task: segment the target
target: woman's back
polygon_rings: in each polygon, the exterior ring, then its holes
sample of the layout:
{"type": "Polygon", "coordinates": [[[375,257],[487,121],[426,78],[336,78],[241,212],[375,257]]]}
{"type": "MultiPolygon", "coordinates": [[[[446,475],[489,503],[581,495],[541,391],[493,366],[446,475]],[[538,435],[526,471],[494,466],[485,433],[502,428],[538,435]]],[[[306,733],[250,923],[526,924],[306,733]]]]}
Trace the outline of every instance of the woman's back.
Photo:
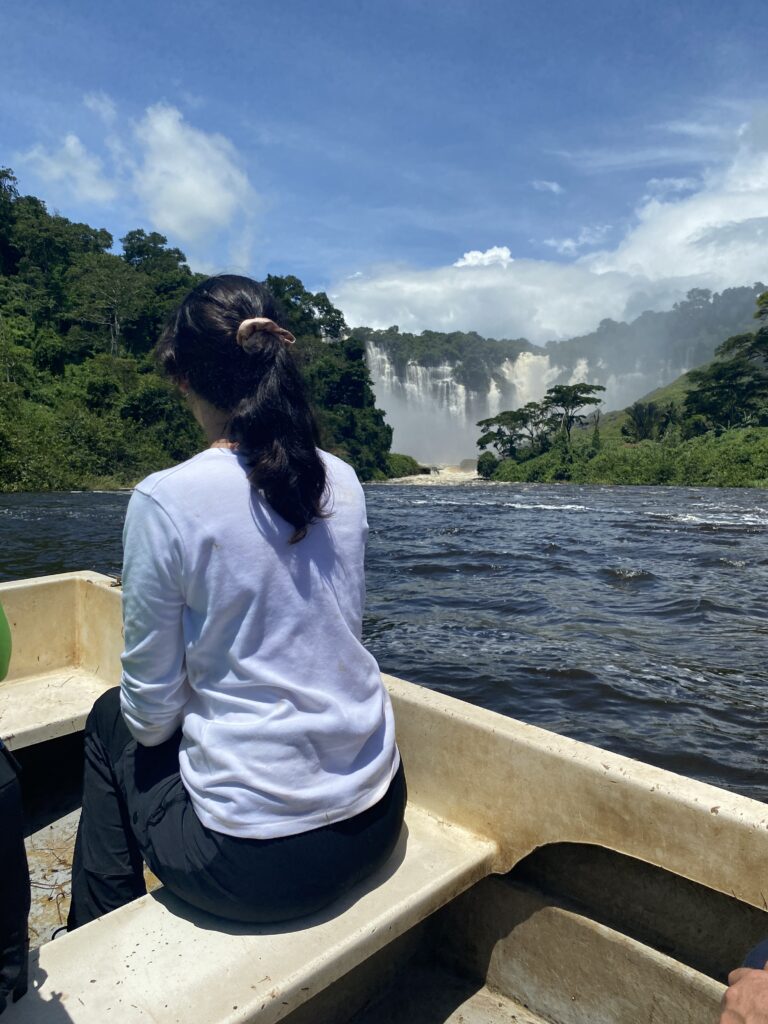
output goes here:
{"type": "Polygon", "coordinates": [[[355,815],[376,803],[385,793],[398,766],[391,708],[374,659],[360,643],[364,595],[364,556],[367,527],[363,492],[351,467],[323,452],[328,488],[325,517],[314,522],[299,544],[288,543],[294,528],[275,512],[248,480],[246,458],[229,448],[211,448],[177,467],[150,476],[136,489],[126,522],[124,582],[126,635],[122,709],[133,732],[145,743],[160,743],[183,722],[180,771],[199,818],[211,829],[242,837],[265,838],[294,834],[355,815]],[[175,643],[169,641],[169,621],[178,621],[182,612],[175,643]]]}

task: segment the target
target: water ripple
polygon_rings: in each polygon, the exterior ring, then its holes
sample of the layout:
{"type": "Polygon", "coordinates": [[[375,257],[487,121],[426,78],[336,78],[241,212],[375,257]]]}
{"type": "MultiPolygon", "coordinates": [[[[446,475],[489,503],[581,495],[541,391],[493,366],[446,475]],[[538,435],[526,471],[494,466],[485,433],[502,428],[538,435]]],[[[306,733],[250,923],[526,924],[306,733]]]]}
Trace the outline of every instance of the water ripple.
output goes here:
{"type": "MultiPolygon", "coordinates": [[[[384,670],[504,714],[761,799],[768,799],[768,667],[768,494],[758,490],[736,490],[483,484],[468,486],[369,487],[368,606],[363,636],[384,670]]],[[[85,568],[120,572],[121,532],[127,494],[0,495],[0,580],[85,568]]]]}

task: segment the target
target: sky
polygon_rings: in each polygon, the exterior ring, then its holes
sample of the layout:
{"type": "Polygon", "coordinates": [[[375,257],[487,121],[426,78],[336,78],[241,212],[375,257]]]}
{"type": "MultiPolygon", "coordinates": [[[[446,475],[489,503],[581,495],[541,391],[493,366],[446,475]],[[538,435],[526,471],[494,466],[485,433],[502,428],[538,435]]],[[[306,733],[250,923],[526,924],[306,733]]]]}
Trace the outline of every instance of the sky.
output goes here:
{"type": "Polygon", "coordinates": [[[221,0],[216,5],[195,0],[5,1],[0,57],[0,164],[13,167],[23,192],[37,195],[62,215],[108,229],[116,240],[133,228],[159,231],[187,254],[195,270],[298,275],[310,290],[327,290],[352,325],[480,332],[541,342],[588,332],[604,318],[630,319],[646,308],[667,309],[693,286],[720,288],[768,280],[768,5],[762,0],[631,0],[221,0]]]}

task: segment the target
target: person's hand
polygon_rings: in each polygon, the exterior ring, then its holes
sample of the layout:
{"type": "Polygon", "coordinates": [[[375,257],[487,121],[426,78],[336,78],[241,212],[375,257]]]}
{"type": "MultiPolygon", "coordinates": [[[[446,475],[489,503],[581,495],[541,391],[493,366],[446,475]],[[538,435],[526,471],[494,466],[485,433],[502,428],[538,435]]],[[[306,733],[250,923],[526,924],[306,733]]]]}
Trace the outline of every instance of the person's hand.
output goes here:
{"type": "Polygon", "coordinates": [[[728,979],[729,986],[722,1000],[719,1024],[768,1024],[768,968],[761,970],[739,968],[730,973],[728,979]]]}

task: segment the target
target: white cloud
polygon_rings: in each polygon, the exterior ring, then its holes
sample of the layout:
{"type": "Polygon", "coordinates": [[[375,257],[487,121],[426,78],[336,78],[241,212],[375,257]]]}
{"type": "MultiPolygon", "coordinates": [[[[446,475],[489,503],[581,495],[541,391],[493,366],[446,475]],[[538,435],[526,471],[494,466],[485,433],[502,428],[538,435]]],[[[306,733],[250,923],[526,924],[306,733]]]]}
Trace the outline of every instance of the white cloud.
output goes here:
{"type": "Polygon", "coordinates": [[[119,199],[135,203],[135,217],[145,217],[151,227],[192,249],[189,254],[197,266],[207,266],[205,255],[211,241],[225,237],[229,242],[230,269],[244,270],[249,268],[254,238],[257,197],[235,146],[221,134],[206,132],[189,124],[175,107],[161,103],[148,107],[139,121],[120,130],[115,103],[103,93],[92,93],[83,98],[87,108],[97,114],[109,130],[104,141],[108,170],[100,156],[88,151],[76,134],[67,135],[59,149],[47,150],[41,145],[18,157],[18,163],[28,165],[45,183],[59,183],[63,195],[85,202],[107,204],[119,199]]]}
{"type": "Polygon", "coordinates": [[[537,179],[530,182],[533,188],[538,191],[547,191],[556,194],[562,194],[564,191],[563,187],[556,181],[545,180],[541,179],[537,179]]]}
{"type": "Polygon", "coordinates": [[[562,255],[575,255],[582,249],[597,245],[604,241],[611,230],[611,225],[595,225],[582,227],[576,237],[568,237],[560,239],[551,238],[544,240],[544,244],[554,249],[562,255]]]}
{"type": "Polygon", "coordinates": [[[646,309],[666,309],[694,286],[722,289],[768,278],[768,118],[758,118],[739,137],[739,145],[719,167],[710,167],[701,179],[657,179],[657,192],[641,200],[632,225],[615,247],[578,256],[581,247],[595,243],[604,227],[584,229],[575,239],[550,240],[570,262],[522,259],[506,264],[484,258],[486,254],[470,252],[451,266],[429,270],[416,270],[406,267],[385,267],[363,277],[340,282],[333,295],[350,323],[384,327],[397,322],[404,331],[473,329],[493,337],[527,337],[536,343],[592,331],[602,318],[630,319],[646,309]]]}
{"type": "Polygon", "coordinates": [[[255,203],[255,196],[234,145],[221,135],[202,131],[188,124],[176,108],[161,103],[148,108],[140,122],[133,129],[141,156],[131,183],[155,227],[187,243],[198,244],[240,220],[237,233],[240,237],[245,221],[250,221],[255,203]]]}
{"type": "Polygon", "coordinates": [[[47,151],[40,145],[18,156],[18,162],[29,167],[46,183],[63,183],[77,200],[88,203],[105,203],[113,201],[117,194],[117,186],[104,172],[101,158],[88,152],[77,135],[67,134],[58,150],[47,151]]]}
{"type": "Polygon", "coordinates": [[[706,164],[717,154],[711,139],[691,138],[679,143],[665,144],[651,144],[634,148],[626,148],[622,146],[586,148],[578,150],[560,150],[556,154],[585,172],[599,172],[622,171],[682,164],[706,164]]]}
{"type": "Polygon", "coordinates": [[[648,190],[648,195],[646,198],[653,196],[661,198],[672,194],[692,191],[701,186],[701,180],[693,177],[655,177],[650,179],[645,183],[648,190]]]}
{"type": "Polygon", "coordinates": [[[499,265],[505,267],[514,262],[510,249],[506,246],[494,246],[484,251],[472,250],[467,252],[452,265],[456,267],[483,267],[499,265]]]}
{"type": "MultiPolygon", "coordinates": [[[[727,140],[733,136],[734,130],[732,124],[720,121],[689,119],[678,119],[662,123],[658,127],[671,134],[697,139],[706,139],[727,140]]],[[[738,135],[743,131],[744,126],[740,123],[734,132],[738,135]]]]}
{"type": "Polygon", "coordinates": [[[105,125],[110,126],[114,123],[117,113],[116,107],[114,101],[104,92],[87,93],[83,99],[84,105],[101,119],[105,125]]]}

